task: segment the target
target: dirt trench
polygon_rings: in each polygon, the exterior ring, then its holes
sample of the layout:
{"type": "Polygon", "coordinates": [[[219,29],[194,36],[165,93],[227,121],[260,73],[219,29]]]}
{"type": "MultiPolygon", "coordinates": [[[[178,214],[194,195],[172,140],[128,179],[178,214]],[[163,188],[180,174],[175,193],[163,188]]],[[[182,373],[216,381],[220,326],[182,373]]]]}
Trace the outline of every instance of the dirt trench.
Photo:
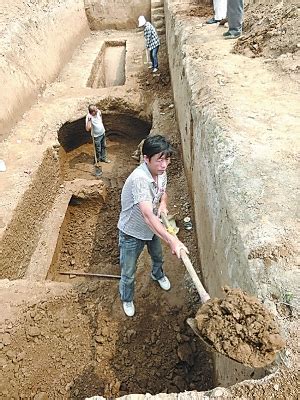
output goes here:
{"type": "MultiPolygon", "coordinates": [[[[108,398],[137,393],[178,393],[188,390],[207,390],[213,388],[213,360],[187,324],[186,319],[194,315],[199,305],[199,299],[180,262],[165,248],[165,271],[171,280],[172,290],[165,294],[150,277],[150,260],[145,250],[138,263],[135,298],[136,316],[131,319],[125,318],[118,295],[118,280],[80,277],[59,274],[64,271],[83,271],[87,273],[119,274],[117,221],[119,215],[121,190],[127,176],[139,164],[131,156],[141,140],[149,133],[152,125],[171,139],[178,151],[170,166],[169,183],[170,211],[177,213],[180,236],[190,249],[195,268],[200,272],[194,231],[185,231],[182,220],[186,216],[192,216],[171,95],[167,59],[162,62],[161,75],[152,77],[145,71],[138,75],[139,84],[149,95],[147,102],[152,102],[151,89],[155,87],[161,96],[155,100],[153,117],[141,119],[133,110],[127,113],[112,106],[103,112],[107,135],[107,149],[111,164],[102,164],[102,175],[98,180],[95,175],[93,147],[90,139],[83,129],[83,118],[64,123],[57,132],[58,142],[50,153],[50,168],[40,170],[40,183],[54,167],[55,174],[49,173],[49,180],[53,179],[56,196],[47,197],[47,186],[40,185],[34,196],[44,196],[48,210],[38,217],[39,225],[35,238],[24,248],[28,229],[24,230],[24,241],[16,244],[16,252],[27,257],[20,268],[18,261],[12,263],[9,272],[3,268],[2,300],[15,315],[3,312],[0,356],[5,373],[0,388],[2,398],[62,398],[83,399],[89,396],[101,395],[108,398]],[[24,279],[9,281],[11,277],[24,279]]],[[[32,221],[39,209],[24,201],[28,221],[32,221]]],[[[106,99],[98,106],[103,109],[106,99]]]]}
{"type": "MultiPolygon", "coordinates": [[[[212,359],[196,338],[186,323],[186,318],[194,313],[197,306],[192,306],[192,297],[184,286],[184,269],[165,248],[165,267],[173,287],[170,293],[165,293],[150,279],[150,262],[145,250],[139,262],[135,298],[137,314],[132,320],[124,316],[118,296],[118,280],[90,278],[71,277],[58,274],[63,271],[80,271],[116,275],[120,273],[118,262],[118,233],[116,227],[119,214],[121,189],[126,178],[138,163],[130,157],[138,142],[127,137],[112,134],[107,136],[108,153],[114,164],[103,165],[103,181],[106,187],[105,198],[91,195],[81,197],[73,196],[70,201],[60,233],[56,250],[47,278],[55,281],[72,282],[72,286],[83,288],[80,299],[84,312],[89,316],[91,327],[91,338],[95,353],[95,368],[89,368],[80,376],[75,379],[70,393],[72,398],[83,398],[83,396],[99,394],[107,397],[124,395],[132,393],[158,393],[163,392],[174,393],[186,390],[207,390],[213,386],[212,373],[212,359]],[[90,311],[95,309],[95,304],[97,308],[95,317],[90,311]]],[[[91,144],[81,147],[70,154],[66,162],[67,167],[64,171],[65,179],[72,179],[79,169],[80,179],[90,179],[90,172],[83,174],[92,157],[91,144]]],[[[183,181],[183,172],[181,163],[175,160],[169,178],[171,182],[170,195],[174,196],[178,189],[175,180],[179,178],[183,181]]],[[[186,190],[180,201],[187,207],[188,199],[186,190]]],[[[186,241],[193,242],[193,235],[186,233],[186,241]]]]}
{"type": "MultiPolygon", "coordinates": [[[[191,182],[191,170],[183,171],[180,140],[172,95],[165,43],[160,48],[160,75],[153,75],[147,71],[141,55],[141,40],[132,32],[119,33],[107,32],[97,41],[97,33],[93,32],[87,44],[83,43],[80,51],[55,82],[47,88],[39,102],[23,119],[4,146],[10,175],[5,184],[4,209],[14,213],[1,254],[7,256],[1,266],[0,365],[4,373],[0,385],[0,396],[5,399],[45,399],[63,398],[82,399],[88,396],[101,395],[109,398],[135,393],[177,393],[190,390],[200,392],[214,387],[213,361],[186,323],[186,318],[195,316],[200,301],[182,265],[165,249],[165,268],[173,286],[169,293],[164,293],[150,278],[149,258],[144,252],[138,264],[136,295],[136,315],[131,321],[124,316],[118,296],[118,281],[61,275],[61,271],[72,270],[94,273],[119,274],[116,224],[119,211],[120,192],[125,179],[136,164],[131,155],[139,142],[149,131],[163,133],[171,139],[178,151],[178,157],[172,160],[169,177],[170,212],[176,212],[180,229],[180,237],[188,246],[193,264],[200,276],[199,256],[196,244],[196,223],[188,194],[187,179],[191,182]],[[92,145],[82,128],[87,103],[95,102],[103,111],[108,132],[108,152],[113,164],[103,166],[103,176],[95,182],[92,145]],[[111,49],[104,48],[115,43],[122,67],[113,69],[106,68],[106,80],[99,79],[99,67],[109,60],[111,49]],[[191,216],[194,229],[186,232],[182,223],[185,216],[191,216]],[[138,128],[146,122],[147,127],[140,132],[138,128]],[[25,200],[18,203],[15,198],[25,200]]],[[[277,391],[276,387],[282,384],[278,398],[295,398],[292,386],[275,377],[269,378],[271,397],[277,391]]],[[[241,396],[251,391],[260,398],[266,396],[263,386],[252,381],[251,385],[231,388],[231,392],[241,396]]],[[[231,363],[230,379],[238,381],[238,365],[231,363]]],[[[267,372],[250,370],[248,375],[254,378],[264,376],[267,372]]],[[[288,369],[287,378],[295,380],[293,376],[288,369]]],[[[212,394],[218,396],[217,388],[212,394]]],[[[198,16],[204,17],[206,10],[198,16]]]]}

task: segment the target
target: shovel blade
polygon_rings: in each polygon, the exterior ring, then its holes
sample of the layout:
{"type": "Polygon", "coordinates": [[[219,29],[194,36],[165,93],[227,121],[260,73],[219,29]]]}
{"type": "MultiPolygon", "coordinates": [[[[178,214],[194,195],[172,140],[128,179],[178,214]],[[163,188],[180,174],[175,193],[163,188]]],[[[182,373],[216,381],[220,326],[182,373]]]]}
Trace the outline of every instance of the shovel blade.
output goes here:
{"type": "Polygon", "coordinates": [[[176,224],[175,216],[176,214],[172,215],[167,215],[167,217],[169,224],[170,225],[172,230],[175,234],[176,236],[179,231],[179,229],[176,224]]]}
{"type": "Polygon", "coordinates": [[[95,167],[95,171],[94,175],[97,177],[103,176],[102,175],[102,171],[99,167],[95,167]]]}
{"type": "Polygon", "coordinates": [[[209,345],[206,341],[201,335],[199,329],[198,329],[196,320],[193,318],[188,318],[186,322],[191,328],[195,334],[195,335],[199,337],[199,338],[202,342],[203,343],[207,346],[210,351],[212,351],[216,352],[216,348],[215,350],[210,344],[209,345]]]}

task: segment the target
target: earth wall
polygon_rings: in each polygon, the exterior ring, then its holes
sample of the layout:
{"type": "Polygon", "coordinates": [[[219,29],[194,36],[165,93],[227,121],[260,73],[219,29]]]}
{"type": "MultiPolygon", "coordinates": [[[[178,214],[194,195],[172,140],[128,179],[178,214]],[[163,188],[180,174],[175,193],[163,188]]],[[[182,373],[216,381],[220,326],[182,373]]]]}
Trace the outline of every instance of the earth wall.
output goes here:
{"type": "Polygon", "coordinates": [[[38,94],[42,92],[48,83],[52,82],[58,74],[63,66],[68,62],[74,50],[88,33],[89,29],[84,8],[81,2],[74,0],[36,0],[29,2],[24,2],[20,0],[12,1],[10,0],[3,5],[0,19],[3,23],[4,28],[1,33],[0,45],[1,49],[0,74],[2,103],[7,106],[0,109],[0,130],[2,137],[6,137],[10,130],[37,98],[38,94]]]}
{"type": "Polygon", "coordinates": [[[113,0],[109,2],[106,0],[85,0],[85,9],[90,26],[92,30],[119,29],[132,29],[137,28],[137,22],[138,16],[143,15],[148,19],[150,19],[150,10],[151,0],[113,0]]]}
{"type": "MultiPolygon", "coordinates": [[[[254,61],[231,54],[231,44],[222,39],[221,30],[207,30],[200,19],[189,15],[184,4],[180,1],[168,0],[165,4],[166,36],[175,107],[181,138],[186,174],[192,198],[195,223],[204,284],[212,297],[223,297],[223,286],[238,287],[256,296],[268,304],[276,314],[276,305],[271,301],[284,301],[288,288],[292,288],[297,260],[297,226],[294,220],[295,202],[288,203],[297,191],[295,165],[291,166],[288,158],[279,160],[275,154],[277,145],[282,146],[288,136],[291,141],[295,135],[282,135],[284,127],[278,125],[270,137],[268,123],[260,125],[257,120],[257,130],[248,122],[254,109],[251,97],[256,98],[254,90],[258,90],[260,101],[257,105],[257,116],[263,109],[262,96],[267,86],[254,84],[256,68],[261,68],[260,61],[254,61]],[[252,90],[250,98],[246,83],[235,86],[235,77],[247,75],[253,75],[252,90]],[[286,192],[288,186],[291,190],[290,195],[286,192]],[[260,177],[266,177],[264,184],[260,177]],[[288,176],[284,170],[289,170],[288,176]],[[291,184],[286,182],[291,178],[291,184]]],[[[216,384],[228,386],[240,380],[261,377],[268,372],[261,370],[253,371],[223,357],[215,355],[216,384]]],[[[272,87],[277,95],[285,89],[272,87]]],[[[266,72],[271,83],[275,79],[266,72]]],[[[266,89],[266,104],[269,95],[266,89]]],[[[293,149],[291,143],[286,149],[293,149]]]]}

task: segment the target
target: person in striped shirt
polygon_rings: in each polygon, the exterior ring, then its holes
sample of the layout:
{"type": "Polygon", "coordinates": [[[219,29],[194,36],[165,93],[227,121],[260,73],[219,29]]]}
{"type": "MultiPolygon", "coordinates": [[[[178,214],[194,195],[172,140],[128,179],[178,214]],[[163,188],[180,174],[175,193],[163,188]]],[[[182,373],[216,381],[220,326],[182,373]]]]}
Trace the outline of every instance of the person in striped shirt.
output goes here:
{"type": "Polygon", "coordinates": [[[169,290],[171,286],[170,282],[163,270],[163,253],[160,239],[164,240],[169,246],[173,254],[180,258],[180,250],[188,251],[184,244],[175,236],[169,233],[161,223],[159,217],[162,212],[167,213],[167,195],[166,191],[167,181],[166,171],[173,153],[172,145],[163,135],[155,135],[146,137],[142,147],[144,162],[133,171],[126,180],[121,193],[121,211],[118,222],[121,277],[119,288],[120,297],[123,304],[123,310],[127,316],[131,317],[136,313],[133,301],[134,293],[136,267],[137,261],[145,245],[152,260],[151,278],[158,283],[163,290],[169,290]]]}
{"type": "Polygon", "coordinates": [[[154,73],[158,71],[158,52],[160,44],[160,41],[157,33],[153,25],[149,22],[147,22],[144,16],[139,16],[138,21],[138,26],[144,28],[144,35],[146,47],[149,51],[152,65],[152,70],[154,73]]]}

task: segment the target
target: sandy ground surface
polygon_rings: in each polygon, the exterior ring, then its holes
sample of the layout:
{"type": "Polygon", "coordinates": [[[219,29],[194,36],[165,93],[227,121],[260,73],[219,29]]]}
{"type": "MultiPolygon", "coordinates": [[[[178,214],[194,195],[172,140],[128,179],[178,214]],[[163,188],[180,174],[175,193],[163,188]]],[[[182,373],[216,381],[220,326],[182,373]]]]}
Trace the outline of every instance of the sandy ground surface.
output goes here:
{"type": "MultiPolygon", "coordinates": [[[[6,278],[1,281],[0,365],[4,373],[0,385],[0,393],[3,399],[27,399],[66,398],[79,399],[98,394],[108,397],[115,397],[132,393],[178,393],[187,390],[207,390],[213,388],[211,355],[207,352],[186,323],[186,318],[195,316],[199,305],[199,299],[181,264],[165,248],[165,265],[172,284],[172,290],[165,294],[149,277],[150,266],[147,254],[143,254],[138,265],[136,296],[136,316],[131,320],[124,316],[117,294],[117,281],[100,281],[95,279],[71,278],[59,274],[60,271],[73,269],[78,271],[119,274],[116,224],[119,211],[120,191],[125,178],[137,164],[129,157],[139,143],[137,139],[130,140],[111,135],[108,139],[108,152],[113,164],[103,166],[103,181],[107,187],[106,201],[91,198],[71,202],[65,217],[47,282],[37,283],[24,280],[9,282],[6,278]]],[[[21,198],[35,170],[35,154],[56,141],[57,129],[69,119],[82,117],[87,103],[107,94],[102,88],[96,94],[85,88],[80,88],[81,101],[70,100],[73,105],[68,105],[68,97],[76,94],[84,66],[90,65],[85,57],[88,50],[84,48],[75,58],[79,63],[73,72],[70,64],[57,81],[47,89],[41,103],[25,116],[16,132],[24,132],[20,138],[14,133],[4,144],[4,154],[9,155],[8,162],[9,169],[2,182],[5,194],[3,205],[7,215],[12,213],[17,199],[21,198]],[[34,137],[29,125],[37,133],[34,137]],[[36,122],[41,116],[40,125],[36,122]]],[[[170,167],[170,212],[178,212],[179,236],[191,251],[191,259],[198,273],[200,269],[194,232],[185,230],[182,222],[185,215],[193,218],[185,176],[180,157],[180,143],[172,100],[166,52],[163,46],[160,51],[160,75],[153,76],[142,64],[141,52],[137,42],[135,78],[128,81],[121,95],[134,96],[139,89],[150,103],[154,101],[155,118],[153,132],[162,132],[169,136],[178,149],[178,160],[174,159],[170,167]]],[[[291,390],[297,380],[297,372],[288,369],[280,375],[271,377],[266,385],[247,383],[230,389],[234,398],[256,398],[296,399],[297,394],[291,390]]],[[[64,182],[76,178],[93,179],[93,150],[90,143],[63,156],[61,168],[52,170],[59,175],[58,186],[49,186],[49,191],[59,191],[64,182]]],[[[41,223],[47,210],[51,208],[52,203],[45,193],[41,196],[45,206],[40,215],[41,223]]],[[[28,247],[36,245],[36,238],[30,239],[31,233],[27,227],[21,232],[28,242],[28,247]]],[[[28,255],[21,245],[16,244],[16,252],[23,261],[28,255]]],[[[244,51],[247,42],[242,38],[236,46],[237,51],[244,51]]],[[[293,67],[284,78],[294,80],[297,69],[293,67]]],[[[263,54],[269,56],[268,41],[262,40],[263,54]]],[[[281,316],[291,319],[290,307],[282,309],[281,316]]],[[[39,206],[38,202],[25,219],[33,218],[39,206]]],[[[109,97],[120,96],[119,89],[109,89],[109,97]]],[[[272,46],[276,47],[281,36],[272,35],[272,46]]],[[[292,26],[289,20],[294,11],[287,14],[286,23],[292,26]]],[[[5,227],[7,220],[4,216],[0,226],[5,227]]],[[[24,219],[15,223],[24,226],[24,219]]],[[[296,49],[290,42],[288,49],[296,49]]],[[[202,11],[200,17],[210,13],[202,11]]],[[[293,53],[287,57],[294,60],[293,53]]],[[[258,41],[263,37],[257,34],[258,41]]]]}

